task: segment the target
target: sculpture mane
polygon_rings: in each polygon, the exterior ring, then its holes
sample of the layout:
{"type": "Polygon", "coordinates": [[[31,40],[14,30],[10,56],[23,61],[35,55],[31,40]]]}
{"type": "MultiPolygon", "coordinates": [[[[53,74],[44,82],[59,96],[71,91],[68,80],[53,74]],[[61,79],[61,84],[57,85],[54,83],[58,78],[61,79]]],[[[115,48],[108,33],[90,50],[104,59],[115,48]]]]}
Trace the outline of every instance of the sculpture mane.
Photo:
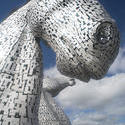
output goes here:
{"type": "Polygon", "coordinates": [[[95,79],[99,79],[103,78],[106,73],[118,54],[119,48],[119,34],[114,20],[109,16],[105,10],[97,0],[31,0],[26,4],[22,7],[13,13],[0,24],[0,124],[3,125],[9,124],[10,125],[64,125],[70,125],[70,123],[63,113],[64,118],[63,121],[65,122],[60,121],[55,112],[47,102],[46,100],[45,93],[42,87],[43,76],[42,63],[42,54],[41,49],[39,44],[41,38],[45,40],[48,45],[55,51],[56,55],[57,68],[61,73],[65,75],[73,78],[77,78],[83,81],[88,82],[91,78],[95,79]],[[43,109],[41,110],[42,114],[43,112],[42,119],[39,124],[38,116],[39,106],[39,102],[43,109]],[[40,102],[41,98],[42,102],[40,102]]]}

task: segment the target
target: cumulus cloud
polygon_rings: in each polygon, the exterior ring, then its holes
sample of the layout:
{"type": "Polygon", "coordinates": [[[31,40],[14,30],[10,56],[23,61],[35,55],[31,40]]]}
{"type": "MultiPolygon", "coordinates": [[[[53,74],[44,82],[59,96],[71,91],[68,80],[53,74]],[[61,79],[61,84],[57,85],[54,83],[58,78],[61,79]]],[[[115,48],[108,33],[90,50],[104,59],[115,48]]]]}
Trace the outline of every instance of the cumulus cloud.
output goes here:
{"type": "MultiPolygon", "coordinates": [[[[78,80],[76,80],[77,84],[76,85],[72,87],[68,87],[61,92],[56,98],[59,103],[64,107],[65,111],[70,110],[71,112],[69,116],[71,118],[72,122],[73,125],[124,125],[125,123],[125,122],[123,123],[117,122],[120,121],[125,115],[125,73],[120,73],[113,76],[107,77],[106,77],[103,79],[98,81],[94,80],[90,80],[90,82],[89,83],[85,83],[78,80]],[[89,111],[89,113],[87,112],[85,111],[89,111]],[[94,113],[93,111],[94,109],[94,113]]],[[[62,76],[58,71],[56,67],[57,66],[54,67],[44,71],[45,76],[54,77],[58,77],[62,76]]],[[[116,69],[114,71],[110,69],[110,73],[111,71],[114,73],[118,71],[118,68],[115,63],[114,65],[116,69]]],[[[124,50],[120,50],[121,52],[122,54],[124,50]]],[[[121,55],[120,57],[117,58],[121,58],[121,55]]]]}
{"type": "Polygon", "coordinates": [[[106,105],[109,105],[115,99],[125,95],[125,74],[123,73],[124,74],[119,74],[111,77],[107,77],[103,79],[98,81],[92,80],[88,83],[84,83],[80,81],[77,80],[77,84],[75,86],[66,88],[66,89],[62,91],[58,97],[57,97],[60,103],[65,107],[71,108],[71,107],[75,108],[84,109],[92,107],[96,108],[100,108],[106,105]]]}
{"type": "Polygon", "coordinates": [[[57,69],[55,65],[54,67],[52,67],[46,70],[44,70],[44,76],[47,77],[53,78],[54,76],[54,78],[57,77],[61,77],[62,76],[58,70],[57,69]]]}

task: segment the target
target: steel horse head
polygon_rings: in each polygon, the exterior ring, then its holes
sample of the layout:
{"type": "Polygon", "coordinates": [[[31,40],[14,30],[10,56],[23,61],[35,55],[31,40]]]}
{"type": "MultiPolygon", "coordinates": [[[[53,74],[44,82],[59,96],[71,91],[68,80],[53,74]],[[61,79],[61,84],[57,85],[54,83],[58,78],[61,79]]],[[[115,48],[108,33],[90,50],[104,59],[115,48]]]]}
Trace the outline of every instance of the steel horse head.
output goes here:
{"type": "Polygon", "coordinates": [[[89,81],[90,78],[97,79],[101,79],[106,73],[113,62],[118,53],[119,47],[119,34],[115,22],[109,15],[100,3],[96,0],[31,0],[31,5],[28,14],[28,21],[31,28],[35,36],[38,37],[43,38],[47,43],[56,53],[56,57],[57,67],[60,72],[65,75],[72,77],[77,78],[83,81],[89,81]]]}

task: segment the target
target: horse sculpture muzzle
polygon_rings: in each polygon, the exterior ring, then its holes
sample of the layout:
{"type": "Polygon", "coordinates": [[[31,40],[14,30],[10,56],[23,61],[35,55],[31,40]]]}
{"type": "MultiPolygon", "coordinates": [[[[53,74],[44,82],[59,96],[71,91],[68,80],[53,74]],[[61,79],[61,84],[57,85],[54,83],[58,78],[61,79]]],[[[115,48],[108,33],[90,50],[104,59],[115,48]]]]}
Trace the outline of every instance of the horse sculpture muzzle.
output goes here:
{"type": "MultiPolygon", "coordinates": [[[[87,40],[83,41],[80,44],[78,40],[78,42],[76,45],[77,47],[70,42],[68,50],[72,53],[72,58],[68,58],[67,56],[62,56],[62,53],[58,54],[57,55],[57,66],[60,71],[60,72],[71,77],[75,77],[83,81],[89,82],[90,78],[96,79],[100,79],[104,77],[104,76],[107,72],[111,64],[112,64],[116,57],[118,53],[119,49],[119,34],[116,26],[113,20],[107,21],[100,21],[99,23],[91,35],[89,33],[87,40]]],[[[62,39],[66,42],[65,38],[62,39]]]]}

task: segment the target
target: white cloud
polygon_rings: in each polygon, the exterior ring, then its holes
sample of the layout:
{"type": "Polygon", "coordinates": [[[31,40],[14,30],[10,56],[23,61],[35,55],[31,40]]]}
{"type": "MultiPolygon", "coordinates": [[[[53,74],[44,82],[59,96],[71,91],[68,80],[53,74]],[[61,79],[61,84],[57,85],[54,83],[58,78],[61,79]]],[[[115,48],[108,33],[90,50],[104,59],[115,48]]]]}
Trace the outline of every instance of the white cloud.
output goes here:
{"type": "Polygon", "coordinates": [[[61,77],[62,76],[60,72],[57,70],[56,66],[52,67],[44,71],[44,76],[47,77],[53,78],[54,76],[54,78],[57,77],[61,77]]]}
{"type": "MultiPolygon", "coordinates": [[[[72,119],[72,124],[75,125],[125,125],[125,123],[122,123],[118,122],[121,118],[121,116],[125,116],[125,73],[120,73],[110,77],[106,77],[103,79],[98,81],[94,80],[90,80],[90,82],[89,83],[85,83],[78,80],[76,85],[72,87],[68,87],[64,90],[57,96],[57,100],[64,108],[72,111],[72,115],[71,112],[69,117],[72,119]],[[91,111],[88,113],[84,112],[87,110],[91,109],[95,112],[91,111]]],[[[59,77],[62,75],[57,71],[56,67],[54,67],[50,69],[45,71],[45,76],[54,77],[59,77]]],[[[118,71],[118,68],[116,64],[116,70],[114,71],[112,69],[112,72],[116,72],[118,71]]],[[[125,50],[120,50],[123,51],[125,50]]]]}
{"type": "Polygon", "coordinates": [[[96,108],[100,108],[106,105],[108,105],[113,102],[112,101],[121,96],[125,95],[125,75],[124,73],[122,74],[117,75],[107,78],[109,77],[107,77],[103,79],[98,81],[92,80],[88,83],[84,83],[80,81],[77,80],[77,84],[75,86],[66,88],[66,89],[62,91],[58,97],[57,97],[60,103],[65,107],[71,108],[71,107],[80,109],[84,109],[92,107],[96,108]]]}

